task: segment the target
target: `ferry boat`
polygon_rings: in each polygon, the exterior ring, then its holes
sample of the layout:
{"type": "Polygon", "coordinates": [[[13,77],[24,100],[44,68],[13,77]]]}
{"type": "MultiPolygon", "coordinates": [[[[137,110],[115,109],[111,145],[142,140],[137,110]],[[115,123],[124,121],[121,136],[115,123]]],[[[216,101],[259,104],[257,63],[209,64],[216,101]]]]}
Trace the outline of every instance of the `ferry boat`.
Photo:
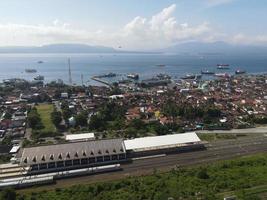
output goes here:
{"type": "Polygon", "coordinates": [[[25,72],[28,73],[36,73],[38,71],[35,69],[25,69],[25,72]]]}
{"type": "Polygon", "coordinates": [[[217,69],[229,69],[229,64],[217,64],[217,69]]]}
{"type": "Polygon", "coordinates": [[[195,79],[199,79],[203,76],[200,74],[187,74],[186,76],[182,77],[181,78],[181,79],[188,80],[188,79],[191,80],[195,79]]]}
{"type": "Polygon", "coordinates": [[[207,70],[201,70],[201,74],[210,75],[214,75],[215,73],[215,72],[207,70]]]}
{"type": "Polygon", "coordinates": [[[235,71],[235,74],[245,74],[247,72],[245,70],[241,70],[239,69],[235,71]]]}
{"type": "Polygon", "coordinates": [[[44,80],[44,76],[39,75],[35,77],[34,76],[34,80],[42,80],[40,81],[44,80]]]}
{"type": "Polygon", "coordinates": [[[128,78],[136,80],[139,79],[139,75],[135,73],[130,73],[132,74],[128,74],[127,77],[128,78]]]}

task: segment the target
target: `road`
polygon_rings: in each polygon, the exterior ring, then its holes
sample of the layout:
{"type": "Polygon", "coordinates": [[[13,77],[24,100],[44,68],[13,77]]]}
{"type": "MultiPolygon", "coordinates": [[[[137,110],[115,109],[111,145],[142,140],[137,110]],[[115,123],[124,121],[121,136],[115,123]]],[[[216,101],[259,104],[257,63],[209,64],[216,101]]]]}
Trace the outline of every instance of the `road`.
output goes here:
{"type": "Polygon", "coordinates": [[[148,159],[143,159],[135,160],[130,163],[121,164],[122,170],[120,171],[100,174],[85,176],[59,180],[53,185],[42,186],[33,190],[52,189],[56,187],[63,187],[80,184],[84,184],[107,181],[122,179],[122,178],[130,176],[137,176],[151,174],[153,173],[155,169],[162,171],[168,171],[178,166],[185,166],[209,163],[220,160],[224,160],[233,158],[245,155],[249,155],[262,152],[267,152],[267,137],[264,135],[256,135],[258,136],[240,138],[231,140],[225,140],[212,142],[206,145],[206,150],[190,152],[174,154],[167,155],[163,157],[156,157],[148,159]]]}

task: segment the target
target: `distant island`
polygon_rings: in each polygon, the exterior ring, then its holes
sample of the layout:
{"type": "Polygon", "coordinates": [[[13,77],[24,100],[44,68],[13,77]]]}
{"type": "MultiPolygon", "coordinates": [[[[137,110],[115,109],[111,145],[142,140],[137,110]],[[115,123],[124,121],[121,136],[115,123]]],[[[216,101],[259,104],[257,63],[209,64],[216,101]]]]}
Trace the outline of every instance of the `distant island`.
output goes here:
{"type": "Polygon", "coordinates": [[[237,45],[231,44],[224,42],[219,41],[215,42],[201,42],[191,41],[172,45],[166,48],[159,49],[145,50],[132,50],[116,49],[111,47],[101,46],[95,46],[84,44],[52,44],[40,46],[12,46],[0,47],[0,54],[3,53],[57,53],[102,53],[121,54],[125,53],[152,54],[158,54],[167,53],[181,55],[198,55],[202,56],[215,55],[245,55],[249,54],[258,55],[267,55],[267,47],[263,46],[243,45],[237,45]]]}
{"type": "Polygon", "coordinates": [[[99,46],[94,46],[83,44],[49,44],[51,45],[35,46],[28,46],[30,47],[24,46],[16,46],[4,47],[0,47],[0,53],[117,53],[143,53],[145,52],[137,51],[131,51],[117,50],[111,47],[99,46]]]}

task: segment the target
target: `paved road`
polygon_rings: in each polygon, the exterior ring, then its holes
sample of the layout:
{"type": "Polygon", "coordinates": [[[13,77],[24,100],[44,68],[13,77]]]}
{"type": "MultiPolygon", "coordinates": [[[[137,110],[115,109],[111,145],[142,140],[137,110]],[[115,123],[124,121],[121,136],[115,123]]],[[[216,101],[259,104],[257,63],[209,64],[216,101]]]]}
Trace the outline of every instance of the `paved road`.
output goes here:
{"type": "Polygon", "coordinates": [[[212,142],[206,145],[207,149],[202,151],[189,152],[169,155],[162,157],[158,157],[147,159],[135,160],[130,163],[121,164],[122,170],[120,171],[101,174],[92,175],[67,179],[58,180],[55,185],[42,186],[34,190],[38,190],[47,189],[52,189],[56,187],[63,187],[73,185],[98,182],[115,180],[123,178],[129,176],[136,176],[150,174],[156,169],[162,171],[167,171],[178,166],[184,166],[200,164],[213,162],[215,161],[229,159],[244,155],[248,155],[257,153],[262,152],[267,152],[267,137],[263,135],[259,135],[254,137],[247,137],[241,138],[234,140],[227,140],[212,142]]]}

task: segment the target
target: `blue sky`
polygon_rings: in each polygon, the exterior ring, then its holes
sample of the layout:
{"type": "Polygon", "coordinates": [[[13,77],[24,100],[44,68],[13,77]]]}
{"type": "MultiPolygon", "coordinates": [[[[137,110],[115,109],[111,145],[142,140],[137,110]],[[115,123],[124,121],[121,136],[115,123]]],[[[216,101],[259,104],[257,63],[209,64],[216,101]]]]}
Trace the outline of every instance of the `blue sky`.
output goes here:
{"type": "Polygon", "coordinates": [[[246,44],[267,45],[267,28],[266,24],[267,14],[267,0],[261,0],[254,1],[250,0],[7,0],[0,0],[0,46],[27,45],[40,45],[54,43],[83,43],[95,45],[103,45],[116,47],[122,45],[127,49],[151,49],[160,48],[187,41],[201,41],[205,42],[222,41],[237,44],[246,44]]]}

